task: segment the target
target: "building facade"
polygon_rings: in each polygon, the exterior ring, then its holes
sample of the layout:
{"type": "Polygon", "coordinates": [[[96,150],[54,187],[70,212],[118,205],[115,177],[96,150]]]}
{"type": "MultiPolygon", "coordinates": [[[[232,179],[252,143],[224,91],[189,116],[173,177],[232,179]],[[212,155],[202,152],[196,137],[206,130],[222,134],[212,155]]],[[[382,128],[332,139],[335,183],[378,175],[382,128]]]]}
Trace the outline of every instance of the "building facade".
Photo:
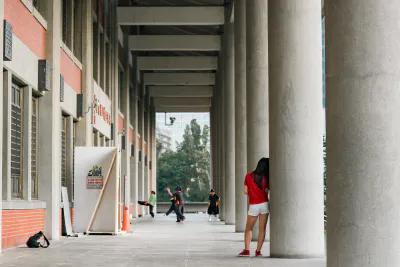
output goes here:
{"type": "Polygon", "coordinates": [[[61,187],[68,187],[73,222],[74,146],[119,146],[121,157],[121,177],[127,177],[126,182],[121,184],[121,190],[126,190],[121,205],[129,205],[132,216],[136,217],[140,211],[136,207],[137,198],[147,197],[147,192],[155,186],[155,176],[151,170],[155,135],[155,110],[141,80],[128,46],[128,35],[117,23],[117,0],[1,0],[0,4],[1,30],[1,37],[4,42],[3,72],[0,93],[2,97],[0,114],[3,140],[1,144],[2,182],[1,245],[5,249],[23,244],[34,232],[43,231],[50,239],[58,239],[62,233],[62,214],[61,187]],[[142,190],[138,190],[138,185],[142,185],[142,190]]]}
{"type": "Polygon", "coordinates": [[[172,142],[171,131],[167,130],[169,129],[156,128],[156,133],[157,141],[159,141],[160,142],[162,147],[161,152],[162,153],[172,149],[172,142]]]}

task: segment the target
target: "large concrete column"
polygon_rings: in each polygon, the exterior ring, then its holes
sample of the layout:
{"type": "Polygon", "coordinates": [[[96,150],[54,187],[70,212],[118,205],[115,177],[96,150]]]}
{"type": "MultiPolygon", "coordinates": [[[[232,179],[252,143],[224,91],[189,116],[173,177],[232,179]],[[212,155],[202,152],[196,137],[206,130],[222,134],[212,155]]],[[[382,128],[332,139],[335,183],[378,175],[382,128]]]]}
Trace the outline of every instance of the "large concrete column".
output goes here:
{"type": "Polygon", "coordinates": [[[140,146],[137,136],[138,134],[138,92],[139,90],[137,80],[136,62],[136,58],[134,58],[134,63],[132,76],[133,78],[132,84],[134,85],[133,94],[131,98],[132,102],[131,101],[130,107],[132,119],[131,118],[133,129],[133,157],[131,157],[131,204],[133,208],[132,216],[136,218],[138,215],[137,203],[138,199],[138,168],[139,170],[138,161],[138,146],[140,146]]]}
{"type": "Polygon", "coordinates": [[[60,97],[60,63],[61,25],[61,1],[44,0],[43,5],[43,14],[48,24],[46,35],[46,59],[50,62],[51,68],[51,72],[50,76],[51,82],[51,90],[40,99],[39,108],[39,129],[40,133],[38,139],[40,149],[38,151],[38,199],[42,201],[46,202],[44,225],[44,230],[45,234],[49,239],[58,240],[60,236],[60,193],[61,175],[60,171],[61,151],[61,120],[60,97]]]}
{"type": "Polygon", "coordinates": [[[292,0],[282,0],[278,1],[269,1],[269,27],[270,83],[269,90],[270,116],[271,200],[271,257],[324,257],[324,230],[323,177],[323,154],[322,81],[321,77],[322,67],[321,0],[304,0],[294,8],[292,0]]]}
{"type": "MultiPolygon", "coordinates": [[[[151,110],[152,110],[151,117],[151,133],[152,137],[151,148],[152,150],[151,155],[152,153],[151,162],[152,184],[151,190],[155,191],[156,193],[157,189],[157,160],[156,141],[156,110],[154,105],[152,105],[151,110]]],[[[154,213],[158,212],[157,211],[157,205],[154,209],[154,213]]]]}
{"type": "Polygon", "coordinates": [[[226,161],[225,152],[225,135],[226,131],[224,123],[225,123],[225,108],[224,98],[225,94],[224,85],[225,85],[224,78],[224,59],[225,55],[224,50],[224,34],[221,37],[221,48],[218,67],[219,67],[219,72],[217,78],[219,79],[218,88],[220,95],[219,101],[220,109],[220,131],[219,135],[220,145],[220,183],[219,181],[220,187],[220,195],[221,199],[220,214],[220,218],[223,222],[225,219],[225,211],[227,203],[226,201],[225,175],[225,159],[226,161]]]}
{"type": "MultiPolygon", "coordinates": [[[[141,80],[140,78],[141,83],[139,93],[140,103],[139,116],[138,123],[138,127],[140,138],[140,147],[141,159],[138,164],[139,169],[138,178],[138,198],[140,201],[144,200],[144,177],[145,179],[144,172],[145,168],[144,161],[144,127],[145,127],[144,120],[144,112],[145,98],[144,96],[145,88],[143,76],[143,73],[141,73],[141,80]]],[[[144,216],[144,210],[143,206],[140,206],[140,214],[144,216]]]]}
{"type": "MultiPolygon", "coordinates": [[[[89,0],[85,1],[79,1],[80,8],[82,15],[82,24],[81,28],[82,34],[78,36],[82,37],[82,44],[74,46],[77,52],[82,55],[82,92],[85,97],[85,111],[87,111],[93,100],[92,90],[93,86],[93,47],[93,0],[89,0]]],[[[76,134],[76,146],[93,146],[93,127],[91,123],[91,118],[90,113],[85,116],[77,123],[76,134]]]]}
{"type": "Polygon", "coordinates": [[[327,211],[328,221],[327,266],[365,267],[380,266],[384,267],[400,266],[400,237],[398,228],[400,224],[400,185],[399,181],[400,165],[400,143],[398,139],[400,135],[400,115],[399,111],[400,95],[400,55],[399,51],[400,33],[398,22],[400,7],[400,2],[395,0],[385,1],[384,7],[380,1],[366,0],[362,1],[325,1],[326,25],[327,86],[326,110],[327,130],[327,211]]]}
{"type": "MultiPolygon", "coordinates": [[[[269,157],[269,122],[268,99],[268,1],[264,0],[246,0],[246,70],[246,100],[247,122],[247,169],[249,173],[254,170],[259,160],[264,157],[269,157]]],[[[258,234],[258,222],[253,229],[253,240],[257,240],[258,234]]],[[[269,239],[267,234],[267,240],[269,239]]]]}
{"type": "MultiPolygon", "coordinates": [[[[0,36],[4,36],[3,30],[4,8],[4,0],[0,0],[0,36]]],[[[0,128],[0,174],[2,174],[2,164],[3,138],[3,131],[2,126],[0,128]]],[[[0,66],[3,66],[3,42],[0,42],[0,66]]],[[[2,100],[0,100],[0,125],[2,125],[3,125],[3,111],[2,100]]],[[[2,191],[3,193],[2,186],[2,182],[0,182],[0,210],[2,210],[2,202],[3,198],[2,191]]],[[[3,81],[4,75],[8,72],[3,72],[3,75],[0,75],[0,85],[3,85],[3,81]]],[[[0,229],[2,229],[2,215],[0,212],[0,229]]],[[[0,86],[0,95],[2,98],[3,94],[3,88],[4,87],[0,86]]],[[[0,239],[2,239],[2,231],[0,231],[0,239]]],[[[0,245],[0,251],[2,250],[1,243],[0,245]]]]}
{"type": "MultiPolygon", "coordinates": [[[[149,119],[150,117],[150,99],[149,94],[145,94],[144,99],[144,106],[145,110],[144,117],[144,141],[146,144],[144,151],[143,149],[144,173],[144,200],[148,200],[149,196],[150,196],[149,189],[150,185],[149,176],[149,166],[148,161],[149,163],[150,141],[149,129],[150,123],[149,119]]],[[[148,211],[148,209],[146,206],[146,210],[148,211]]]]}
{"type": "Polygon", "coordinates": [[[225,40],[225,62],[224,71],[225,88],[224,86],[225,94],[224,100],[225,102],[225,119],[224,123],[226,132],[225,137],[225,159],[226,157],[225,166],[225,196],[226,200],[225,215],[225,220],[226,224],[235,224],[235,89],[234,66],[234,23],[229,18],[225,24],[225,32],[224,36],[225,40]]]}
{"type": "Polygon", "coordinates": [[[244,193],[244,179],[247,172],[247,147],[246,112],[246,5],[245,0],[236,0],[234,12],[235,23],[235,37],[234,35],[235,43],[235,151],[240,152],[235,154],[235,207],[236,219],[235,228],[236,232],[244,232],[246,227],[247,213],[247,197],[244,193]]]}
{"type": "Polygon", "coordinates": [[[130,76],[129,69],[130,71],[129,55],[131,52],[129,48],[129,36],[128,29],[124,29],[124,48],[123,46],[124,59],[123,66],[124,64],[125,74],[123,77],[122,85],[123,91],[122,93],[124,102],[122,106],[122,111],[124,115],[124,124],[123,128],[125,129],[125,148],[122,152],[122,162],[121,167],[122,171],[121,176],[125,191],[124,190],[125,199],[124,206],[130,206],[130,195],[131,191],[130,180],[130,143],[129,139],[130,131],[130,76]]]}
{"type": "Polygon", "coordinates": [[[118,121],[118,113],[119,109],[118,105],[119,99],[119,54],[118,49],[119,51],[119,45],[118,32],[119,26],[117,22],[117,8],[115,4],[111,4],[110,7],[112,11],[112,29],[113,27],[112,35],[113,45],[114,47],[113,54],[114,52],[112,64],[113,81],[112,85],[113,85],[111,94],[112,106],[112,117],[114,126],[113,129],[113,133],[114,139],[112,143],[115,147],[119,146],[120,142],[120,138],[118,128],[119,130],[118,121]]]}

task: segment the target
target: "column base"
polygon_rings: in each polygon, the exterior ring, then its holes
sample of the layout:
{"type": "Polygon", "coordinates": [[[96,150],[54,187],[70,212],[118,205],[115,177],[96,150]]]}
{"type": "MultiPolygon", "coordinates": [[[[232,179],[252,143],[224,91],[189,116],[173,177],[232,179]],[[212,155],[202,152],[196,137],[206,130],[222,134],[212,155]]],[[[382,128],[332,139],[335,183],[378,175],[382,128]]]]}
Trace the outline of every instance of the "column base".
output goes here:
{"type": "Polygon", "coordinates": [[[326,256],[325,254],[321,255],[318,254],[314,255],[288,255],[272,254],[271,252],[270,258],[290,259],[318,259],[325,258],[326,256]]]}

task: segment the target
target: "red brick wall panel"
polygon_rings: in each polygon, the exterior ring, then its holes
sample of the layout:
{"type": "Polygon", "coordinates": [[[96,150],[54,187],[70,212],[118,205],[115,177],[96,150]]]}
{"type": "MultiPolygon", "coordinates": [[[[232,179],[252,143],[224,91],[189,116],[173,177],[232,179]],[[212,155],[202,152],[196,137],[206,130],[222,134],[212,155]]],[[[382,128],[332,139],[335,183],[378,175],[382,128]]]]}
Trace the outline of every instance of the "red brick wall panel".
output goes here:
{"type": "Polygon", "coordinates": [[[133,142],[133,129],[130,128],[129,131],[129,136],[130,144],[134,143],[133,142]]]}
{"type": "Polygon", "coordinates": [[[46,31],[45,29],[20,0],[4,0],[4,19],[8,21],[12,26],[14,34],[35,54],[41,59],[45,59],[45,53],[46,31]]]}
{"type": "Polygon", "coordinates": [[[100,14],[99,14],[101,26],[102,24],[104,27],[104,5],[103,0],[100,0],[99,3],[100,4],[99,7],[100,10],[99,11],[100,14]]]}
{"type": "Polygon", "coordinates": [[[22,245],[24,245],[30,236],[40,231],[44,231],[44,209],[37,209],[33,210],[2,210],[2,249],[6,249],[22,245]]]}
{"type": "Polygon", "coordinates": [[[118,132],[121,133],[122,133],[122,131],[124,127],[124,120],[121,115],[118,115],[118,132]]]}
{"type": "Polygon", "coordinates": [[[65,82],[73,88],[78,94],[82,94],[82,73],[80,69],[73,61],[65,52],[61,47],[60,50],[60,54],[61,58],[60,63],[61,73],[64,77],[65,82]]]}

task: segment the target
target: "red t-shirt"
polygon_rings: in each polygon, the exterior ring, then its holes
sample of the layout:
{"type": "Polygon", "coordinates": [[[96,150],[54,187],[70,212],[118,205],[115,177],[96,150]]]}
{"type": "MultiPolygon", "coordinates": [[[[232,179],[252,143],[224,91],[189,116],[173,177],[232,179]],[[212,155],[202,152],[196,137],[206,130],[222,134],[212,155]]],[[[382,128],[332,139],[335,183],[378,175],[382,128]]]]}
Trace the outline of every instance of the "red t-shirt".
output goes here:
{"type": "Polygon", "coordinates": [[[262,189],[260,189],[255,181],[254,181],[252,172],[251,172],[247,174],[245,178],[244,185],[248,187],[248,191],[249,203],[251,205],[258,204],[266,202],[268,202],[268,195],[265,189],[269,188],[269,186],[265,177],[263,177],[262,182],[262,189]]]}

